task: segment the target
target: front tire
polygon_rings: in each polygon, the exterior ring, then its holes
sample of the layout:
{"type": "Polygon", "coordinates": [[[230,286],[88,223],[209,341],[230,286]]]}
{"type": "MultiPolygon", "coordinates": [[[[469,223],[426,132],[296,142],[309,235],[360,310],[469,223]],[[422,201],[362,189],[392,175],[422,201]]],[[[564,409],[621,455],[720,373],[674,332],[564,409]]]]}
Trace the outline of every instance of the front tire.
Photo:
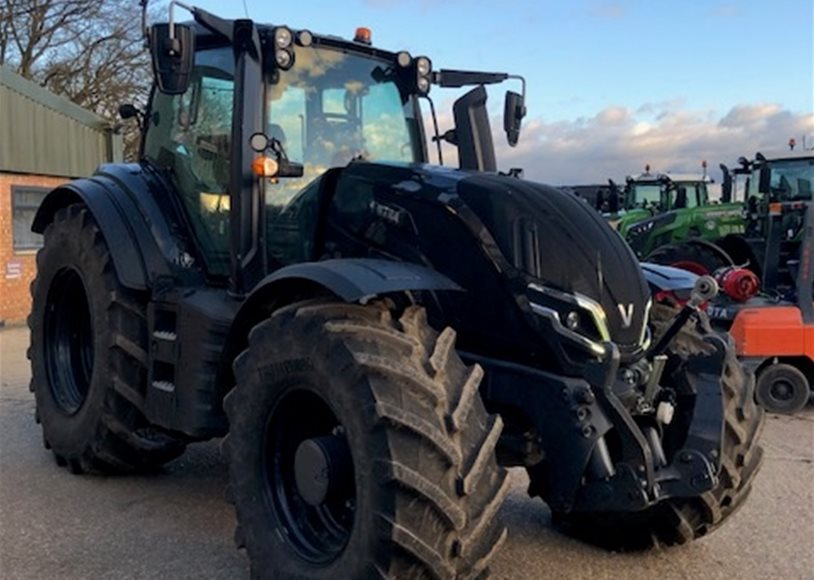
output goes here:
{"type": "Polygon", "coordinates": [[[287,307],[252,329],[247,350],[234,363],[237,385],[225,402],[231,428],[223,447],[229,459],[231,487],[239,525],[236,535],[239,546],[247,549],[254,578],[368,579],[477,578],[488,574],[489,561],[507,535],[495,516],[510,487],[504,470],[497,465],[494,450],[503,423],[499,417],[487,415],[477,390],[483,371],[477,366],[466,368],[454,350],[455,334],[450,328],[438,334],[427,325],[423,308],[409,307],[396,322],[383,304],[363,306],[313,300],[287,307]]]}
{"type": "Polygon", "coordinates": [[[37,255],[37,276],[32,285],[32,310],[29,320],[31,342],[29,351],[32,373],[31,387],[36,399],[36,418],[42,425],[44,445],[53,451],[58,464],[76,473],[91,472],[120,473],[157,467],[177,457],[184,451],[184,443],[150,426],[142,412],[147,378],[146,364],[147,356],[146,303],[142,297],[121,286],[115,274],[107,243],[88,209],[79,203],[58,210],[45,232],[43,247],[37,255]]]}

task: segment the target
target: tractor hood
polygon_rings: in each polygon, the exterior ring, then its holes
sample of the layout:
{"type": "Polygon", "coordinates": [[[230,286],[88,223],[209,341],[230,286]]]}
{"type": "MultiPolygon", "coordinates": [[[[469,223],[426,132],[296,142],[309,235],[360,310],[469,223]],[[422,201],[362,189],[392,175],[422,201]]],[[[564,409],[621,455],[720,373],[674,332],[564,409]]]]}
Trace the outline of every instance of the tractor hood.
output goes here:
{"type": "MultiPolygon", "coordinates": [[[[639,353],[645,336],[650,294],[637,260],[623,240],[592,207],[574,195],[555,188],[504,175],[466,171],[429,165],[355,162],[340,170],[333,205],[338,214],[335,220],[366,239],[366,243],[382,244],[388,255],[397,255],[408,261],[428,262],[478,297],[477,310],[503,308],[488,298],[497,290],[490,285],[497,274],[515,294],[525,292],[537,322],[545,318],[546,323],[595,352],[603,350],[599,342],[615,341],[622,355],[639,353]],[[408,249],[420,247],[423,254],[420,258],[408,253],[408,249]],[[447,210],[438,214],[437,205],[445,206],[447,210]],[[480,270],[491,261],[491,271],[480,270]]],[[[502,324],[498,314],[492,326],[502,324]]]]}
{"type": "MultiPolygon", "coordinates": [[[[517,268],[539,281],[540,286],[595,302],[602,308],[611,340],[625,353],[639,349],[644,338],[650,293],[637,259],[620,236],[605,222],[599,213],[575,196],[548,186],[505,176],[490,174],[475,174],[457,182],[457,192],[488,229],[504,256],[517,268]]],[[[598,339],[607,338],[596,328],[598,339]]],[[[535,293],[529,296],[532,302],[537,301],[535,297],[535,293]]]]}

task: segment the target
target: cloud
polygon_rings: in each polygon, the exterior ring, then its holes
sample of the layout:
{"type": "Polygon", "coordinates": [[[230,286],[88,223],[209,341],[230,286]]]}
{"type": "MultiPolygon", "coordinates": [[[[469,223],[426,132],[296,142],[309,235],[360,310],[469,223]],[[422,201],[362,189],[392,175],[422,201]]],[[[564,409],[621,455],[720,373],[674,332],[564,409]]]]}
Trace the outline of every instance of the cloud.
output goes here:
{"type": "Polygon", "coordinates": [[[526,119],[519,143],[515,148],[508,147],[504,135],[497,130],[503,125],[500,117],[492,120],[499,168],[524,167],[527,179],[557,184],[580,184],[601,182],[639,171],[648,163],[655,171],[699,172],[701,160],[708,160],[710,168],[716,168],[719,162],[731,164],[739,155],[753,156],[756,151],[776,151],[784,149],[789,138],[795,136],[799,143],[802,135],[814,133],[814,115],[793,112],[773,103],[745,104],[734,107],[721,117],[710,111],[696,111],[685,109],[672,102],[666,105],[643,105],[635,109],[617,106],[605,108],[592,117],[565,121],[548,122],[542,118],[526,119]]]}
{"type": "Polygon", "coordinates": [[[617,20],[625,17],[627,13],[627,7],[618,2],[596,2],[591,9],[590,13],[595,17],[608,20],[617,20]]]}
{"type": "Polygon", "coordinates": [[[710,8],[709,13],[711,16],[724,19],[728,19],[739,16],[741,12],[738,5],[734,2],[721,2],[710,8]]]}

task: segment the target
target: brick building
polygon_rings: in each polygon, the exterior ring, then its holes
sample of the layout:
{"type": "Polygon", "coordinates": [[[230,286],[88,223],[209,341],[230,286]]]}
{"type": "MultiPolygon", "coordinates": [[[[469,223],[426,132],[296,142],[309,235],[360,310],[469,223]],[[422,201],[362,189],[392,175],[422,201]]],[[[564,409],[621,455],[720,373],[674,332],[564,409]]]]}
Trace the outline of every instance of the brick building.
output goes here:
{"type": "Polygon", "coordinates": [[[36,272],[36,253],[42,242],[41,237],[30,231],[31,222],[42,199],[54,187],[76,177],[90,175],[100,163],[121,159],[121,137],[113,133],[107,121],[21,77],[4,66],[0,66],[0,325],[24,323],[30,307],[29,286],[36,272]]]}

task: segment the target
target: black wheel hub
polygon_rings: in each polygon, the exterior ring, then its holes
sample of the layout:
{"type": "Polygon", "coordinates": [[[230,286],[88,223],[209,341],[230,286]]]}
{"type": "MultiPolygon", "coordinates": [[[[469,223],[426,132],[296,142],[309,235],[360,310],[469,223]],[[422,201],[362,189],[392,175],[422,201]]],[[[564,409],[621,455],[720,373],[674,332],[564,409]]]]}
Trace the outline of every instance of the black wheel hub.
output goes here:
{"type": "Polygon", "coordinates": [[[352,491],[353,481],[348,477],[352,472],[352,461],[346,439],[341,433],[328,436],[307,439],[300,444],[295,455],[295,479],[298,492],[309,505],[316,507],[324,503],[331,498],[340,498],[345,494],[352,491]]]}
{"type": "Polygon", "coordinates": [[[792,399],[794,395],[794,387],[790,382],[780,379],[771,384],[770,393],[771,397],[777,401],[786,402],[792,399]]]}
{"type": "Polygon", "coordinates": [[[344,428],[326,401],[312,390],[296,389],[288,392],[277,402],[268,419],[265,441],[266,492],[275,514],[274,523],[280,529],[280,534],[303,559],[318,565],[330,563],[344,551],[351,535],[356,505],[356,496],[353,461],[344,428]]]}
{"type": "Polygon", "coordinates": [[[48,381],[53,399],[61,411],[74,415],[83,405],[87,397],[91,382],[94,357],[94,337],[89,302],[81,276],[75,269],[69,267],[61,270],[55,275],[49,289],[45,307],[44,326],[44,350],[48,381]]]}

